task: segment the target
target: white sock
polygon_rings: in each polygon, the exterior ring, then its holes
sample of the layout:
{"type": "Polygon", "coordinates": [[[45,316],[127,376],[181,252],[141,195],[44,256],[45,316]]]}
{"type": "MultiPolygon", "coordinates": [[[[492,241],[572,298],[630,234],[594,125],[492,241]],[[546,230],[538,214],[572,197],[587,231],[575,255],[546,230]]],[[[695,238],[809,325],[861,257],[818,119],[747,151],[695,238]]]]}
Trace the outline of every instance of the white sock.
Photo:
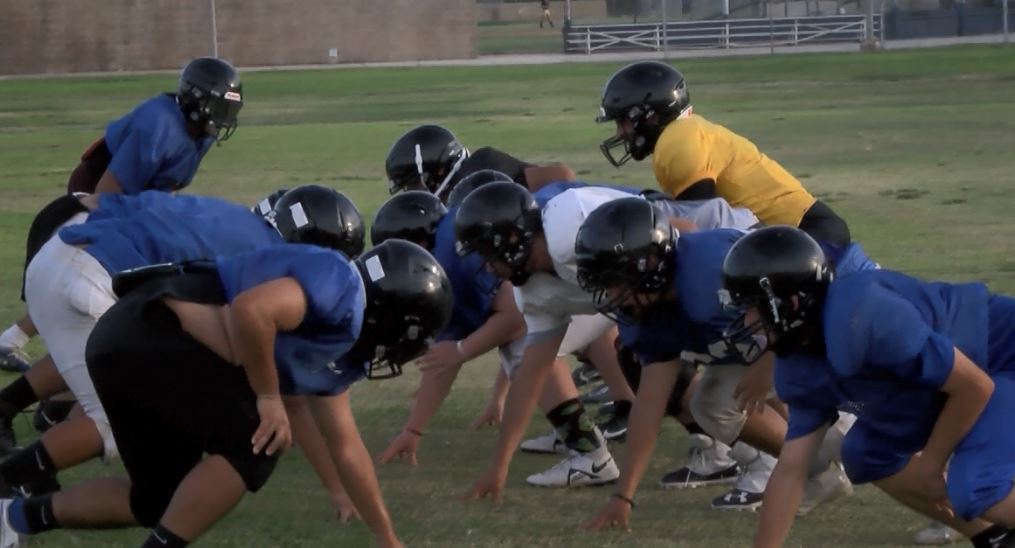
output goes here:
{"type": "Polygon", "coordinates": [[[28,343],[31,337],[24,332],[16,323],[0,334],[0,347],[21,349],[28,343]]]}

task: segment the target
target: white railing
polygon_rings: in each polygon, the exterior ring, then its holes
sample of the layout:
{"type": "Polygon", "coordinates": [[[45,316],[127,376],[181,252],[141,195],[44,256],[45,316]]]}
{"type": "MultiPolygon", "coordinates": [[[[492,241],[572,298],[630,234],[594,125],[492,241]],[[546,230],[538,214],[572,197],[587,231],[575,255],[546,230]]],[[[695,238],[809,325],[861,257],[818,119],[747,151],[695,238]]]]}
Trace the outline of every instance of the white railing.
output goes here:
{"type": "MultiPolygon", "coordinates": [[[[737,19],[706,21],[687,21],[660,23],[585,25],[572,25],[564,34],[565,52],[590,54],[603,51],[660,50],[665,46],[674,49],[715,48],[731,48],[770,45],[791,46],[808,43],[862,42],[866,34],[866,21],[864,15],[845,15],[763,19],[737,19]]],[[[882,23],[881,15],[874,15],[872,35],[880,34],[882,23]]]]}

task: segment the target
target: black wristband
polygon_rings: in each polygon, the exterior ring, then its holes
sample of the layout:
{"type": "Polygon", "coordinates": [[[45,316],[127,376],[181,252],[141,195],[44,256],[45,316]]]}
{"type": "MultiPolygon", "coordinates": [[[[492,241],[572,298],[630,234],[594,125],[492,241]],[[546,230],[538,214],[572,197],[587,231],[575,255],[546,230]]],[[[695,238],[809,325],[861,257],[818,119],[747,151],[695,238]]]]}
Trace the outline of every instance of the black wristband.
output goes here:
{"type": "Polygon", "coordinates": [[[620,500],[629,504],[632,510],[636,507],[636,506],[633,500],[619,493],[615,493],[610,496],[620,500]]]}

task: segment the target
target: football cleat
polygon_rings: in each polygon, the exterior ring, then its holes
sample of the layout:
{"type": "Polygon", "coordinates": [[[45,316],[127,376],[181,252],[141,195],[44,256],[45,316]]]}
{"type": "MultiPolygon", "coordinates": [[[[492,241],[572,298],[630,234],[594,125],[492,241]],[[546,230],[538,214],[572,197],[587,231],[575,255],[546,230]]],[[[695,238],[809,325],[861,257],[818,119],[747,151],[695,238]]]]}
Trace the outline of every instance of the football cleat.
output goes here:
{"type": "Polygon", "coordinates": [[[572,378],[576,387],[580,388],[594,382],[598,381],[602,378],[599,373],[591,363],[587,362],[582,362],[579,366],[572,371],[572,378]]]}
{"type": "Polygon", "coordinates": [[[676,489],[693,488],[709,485],[732,483],[738,478],[740,469],[736,461],[729,457],[730,448],[724,444],[706,435],[700,434],[691,434],[689,440],[690,446],[688,464],[682,468],[668,473],[660,480],[660,485],[666,489],[676,489]]]}
{"type": "Polygon", "coordinates": [[[30,357],[20,349],[11,347],[0,347],[0,371],[16,373],[23,373],[29,370],[31,366],[30,357]]]}
{"type": "Polygon", "coordinates": [[[555,431],[551,430],[548,434],[523,441],[520,445],[521,452],[543,454],[567,454],[567,448],[563,440],[559,439],[555,431]]]}
{"type": "Polygon", "coordinates": [[[576,487],[602,485],[614,482],[619,478],[620,473],[615,461],[605,445],[589,453],[570,452],[569,456],[546,471],[531,475],[525,480],[531,485],[541,487],[576,487]]]}

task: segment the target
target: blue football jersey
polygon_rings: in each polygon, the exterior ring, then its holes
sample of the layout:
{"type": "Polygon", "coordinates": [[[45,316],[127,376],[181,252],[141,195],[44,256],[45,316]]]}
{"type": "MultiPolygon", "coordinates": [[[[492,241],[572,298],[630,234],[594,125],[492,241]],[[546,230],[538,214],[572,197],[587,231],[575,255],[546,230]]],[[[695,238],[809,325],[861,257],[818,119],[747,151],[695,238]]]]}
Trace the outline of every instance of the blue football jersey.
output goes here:
{"type": "Polygon", "coordinates": [[[82,245],[110,274],[129,269],[156,264],[207,259],[244,252],[282,243],[279,233],[260,217],[245,207],[215,198],[195,196],[176,196],[150,190],[137,196],[103,193],[98,209],[90,215],[85,223],[63,228],[58,234],[62,241],[70,245],[82,245]]]}
{"type": "Polygon", "coordinates": [[[175,191],[190,185],[202,159],[215,141],[210,135],[193,136],[189,133],[186,120],[174,96],[163,94],[145,101],[124,117],[110,123],[106,128],[105,141],[112,157],[108,168],[116,177],[126,194],[136,194],[144,190],[175,191]]]}
{"type": "Polygon", "coordinates": [[[342,393],[354,382],[365,376],[364,364],[351,362],[347,357],[361,331],[366,300],[364,286],[356,265],[337,251],[304,244],[281,244],[251,252],[217,259],[218,270],[228,302],[232,302],[238,295],[249,289],[274,280],[289,277],[295,279],[302,288],[307,300],[306,314],[300,325],[292,332],[278,332],[275,342],[275,359],[282,394],[303,395],[334,395],[342,393]]]}
{"type": "MultiPolygon", "coordinates": [[[[892,454],[910,454],[920,450],[926,442],[944,402],[944,395],[939,390],[951,372],[955,346],[989,373],[988,350],[988,290],[983,284],[954,284],[925,282],[894,271],[868,270],[841,277],[830,284],[823,312],[826,349],[823,356],[801,353],[778,359],[776,365],[776,391],[791,409],[787,440],[803,436],[832,421],[839,409],[856,414],[864,432],[892,454]]],[[[859,480],[877,479],[878,473],[893,473],[888,469],[883,471],[867,470],[859,480]]]]}
{"type": "Polygon", "coordinates": [[[492,312],[492,301],[500,283],[493,273],[488,271],[482,258],[476,252],[460,257],[455,249],[454,217],[458,207],[451,209],[442,219],[437,228],[433,255],[444,269],[450,280],[454,298],[454,303],[451,320],[443,332],[438,336],[438,340],[458,340],[467,336],[484,324],[492,312]]]}

